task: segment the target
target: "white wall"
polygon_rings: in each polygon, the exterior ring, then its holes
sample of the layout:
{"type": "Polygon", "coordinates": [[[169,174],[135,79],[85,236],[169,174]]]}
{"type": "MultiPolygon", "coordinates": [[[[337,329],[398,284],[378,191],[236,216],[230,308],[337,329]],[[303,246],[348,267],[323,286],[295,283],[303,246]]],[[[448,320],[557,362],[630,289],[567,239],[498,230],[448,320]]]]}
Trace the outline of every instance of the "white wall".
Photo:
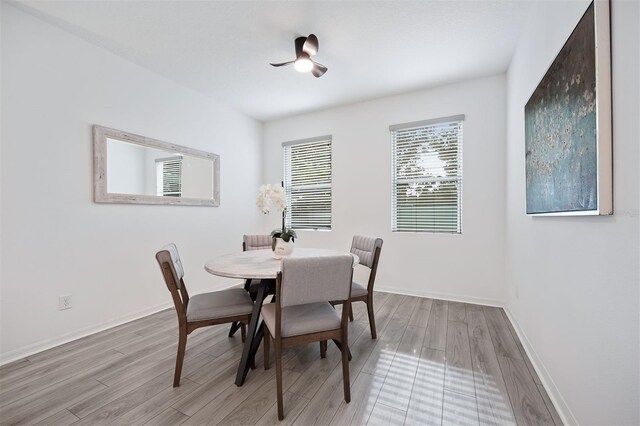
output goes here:
{"type": "MultiPolygon", "coordinates": [[[[495,76],[322,111],[266,123],[264,129],[264,182],[282,181],[283,163],[281,142],[324,135],[332,135],[333,183],[333,220],[331,232],[315,231],[301,232],[296,244],[348,250],[354,233],[384,238],[384,244],[376,284],[376,288],[412,294],[499,304],[503,295],[504,189],[505,98],[505,76],[495,76]],[[465,113],[464,129],[462,234],[391,233],[391,153],[389,125],[465,113]]],[[[276,228],[279,224],[277,217],[268,217],[265,230],[276,228]]]]}
{"type": "Polygon", "coordinates": [[[215,289],[230,282],[207,274],[202,266],[209,257],[241,247],[242,233],[257,231],[262,222],[253,197],[261,180],[261,124],[33,17],[2,2],[2,154],[1,172],[2,232],[1,357],[3,361],[149,311],[171,303],[153,254],[164,244],[174,240],[182,252],[189,289],[196,292],[215,289]],[[95,123],[219,154],[221,158],[221,204],[220,208],[100,204],[92,203],[92,146],[91,125],[95,123]],[[57,296],[72,294],[74,308],[57,312],[57,296]]]}
{"type": "Polygon", "coordinates": [[[639,306],[639,149],[639,105],[640,3],[635,1],[614,1],[612,7],[614,202],[614,215],[609,217],[526,217],[525,211],[524,130],[524,106],[532,92],[588,5],[588,0],[567,2],[542,2],[535,8],[522,35],[508,73],[508,109],[506,269],[507,305],[510,315],[517,325],[550,393],[568,422],[583,424],[639,424],[639,306]]]}

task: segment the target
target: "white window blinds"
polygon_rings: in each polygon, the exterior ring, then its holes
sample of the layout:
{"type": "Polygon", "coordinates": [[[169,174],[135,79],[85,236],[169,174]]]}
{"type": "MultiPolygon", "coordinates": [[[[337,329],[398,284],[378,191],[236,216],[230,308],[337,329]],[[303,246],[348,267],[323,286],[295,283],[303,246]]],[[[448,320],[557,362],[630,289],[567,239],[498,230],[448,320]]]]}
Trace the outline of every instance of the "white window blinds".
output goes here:
{"type": "Polygon", "coordinates": [[[157,175],[157,195],[175,197],[181,197],[182,183],[182,157],[176,157],[172,158],[156,159],[157,175]]]}
{"type": "Polygon", "coordinates": [[[331,229],[332,194],[331,185],[332,176],[331,155],[331,135],[307,140],[284,143],[284,183],[287,200],[286,225],[294,229],[331,229]]]}
{"type": "Polygon", "coordinates": [[[392,232],[428,232],[461,233],[462,193],[462,145],[464,116],[455,116],[440,119],[390,126],[392,146],[392,232]]]}

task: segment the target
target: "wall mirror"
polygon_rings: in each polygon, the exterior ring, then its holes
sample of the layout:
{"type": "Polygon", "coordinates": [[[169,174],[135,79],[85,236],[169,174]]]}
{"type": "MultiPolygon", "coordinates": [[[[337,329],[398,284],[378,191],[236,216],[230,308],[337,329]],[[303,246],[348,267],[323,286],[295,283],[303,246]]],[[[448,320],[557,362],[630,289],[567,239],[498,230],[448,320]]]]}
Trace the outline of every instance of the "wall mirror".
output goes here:
{"type": "Polygon", "coordinates": [[[176,205],[219,206],[219,176],[220,160],[218,155],[137,135],[114,129],[93,125],[94,145],[94,200],[99,203],[167,204],[176,205]]]}

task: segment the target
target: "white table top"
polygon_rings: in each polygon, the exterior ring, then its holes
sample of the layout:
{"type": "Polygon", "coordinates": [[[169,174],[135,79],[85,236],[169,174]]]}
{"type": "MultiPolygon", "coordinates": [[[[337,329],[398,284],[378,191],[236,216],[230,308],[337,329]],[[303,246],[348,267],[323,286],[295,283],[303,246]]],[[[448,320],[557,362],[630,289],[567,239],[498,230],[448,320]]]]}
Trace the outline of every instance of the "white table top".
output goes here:
{"type": "MultiPolygon", "coordinates": [[[[281,269],[281,259],[275,259],[272,250],[257,250],[241,252],[223,255],[207,261],[205,265],[205,270],[210,273],[216,275],[230,278],[251,279],[275,279],[278,273],[281,269]]],[[[354,257],[354,266],[360,261],[357,255],[350,253],[331,250],[311,248],[296,248],[289,257],[299,258],[302,257],[313,257],[330,256],[350,254],[354,257]]]]}

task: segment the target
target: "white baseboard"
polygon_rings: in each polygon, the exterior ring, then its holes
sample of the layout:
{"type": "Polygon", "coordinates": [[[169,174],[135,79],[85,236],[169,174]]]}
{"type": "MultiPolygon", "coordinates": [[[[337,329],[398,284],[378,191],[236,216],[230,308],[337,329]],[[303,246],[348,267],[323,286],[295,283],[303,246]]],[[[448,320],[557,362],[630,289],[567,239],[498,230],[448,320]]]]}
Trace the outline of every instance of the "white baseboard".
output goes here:
{"type": "Polygon", "coordinates": [[[436,299],[475,304],[497,307],[503,307],[504,305],[503,301],[498,300],[453,294],[432,292],[420,290],[402,288],[392,287],[394,288],[376,286],[373,290],[388,293],[392,293],[412,296],[432,298],[436,299]]]}
{"type": "Polygon", "coordinates": [[[539,356],[536,353],[526,335],[520,327],[509,309],[505,305],[504,309],[517,334],[519,339],[523,346],[533,366],[557,411],[562,420],[565,425],[578,425],[577,421],[561,394],[539,356]]]}
{"type": "Polygon", "coordinates": [[[54,338],[44,340],[4,353],[0,355],[0,366],[17,360],[70,342],[114,327],[152,314],[163,310],[172,307],[173,303],[164,303],[162,304],[147,308],[128,315],[124,315],[118,318],[74,331],[54,338]]]}

